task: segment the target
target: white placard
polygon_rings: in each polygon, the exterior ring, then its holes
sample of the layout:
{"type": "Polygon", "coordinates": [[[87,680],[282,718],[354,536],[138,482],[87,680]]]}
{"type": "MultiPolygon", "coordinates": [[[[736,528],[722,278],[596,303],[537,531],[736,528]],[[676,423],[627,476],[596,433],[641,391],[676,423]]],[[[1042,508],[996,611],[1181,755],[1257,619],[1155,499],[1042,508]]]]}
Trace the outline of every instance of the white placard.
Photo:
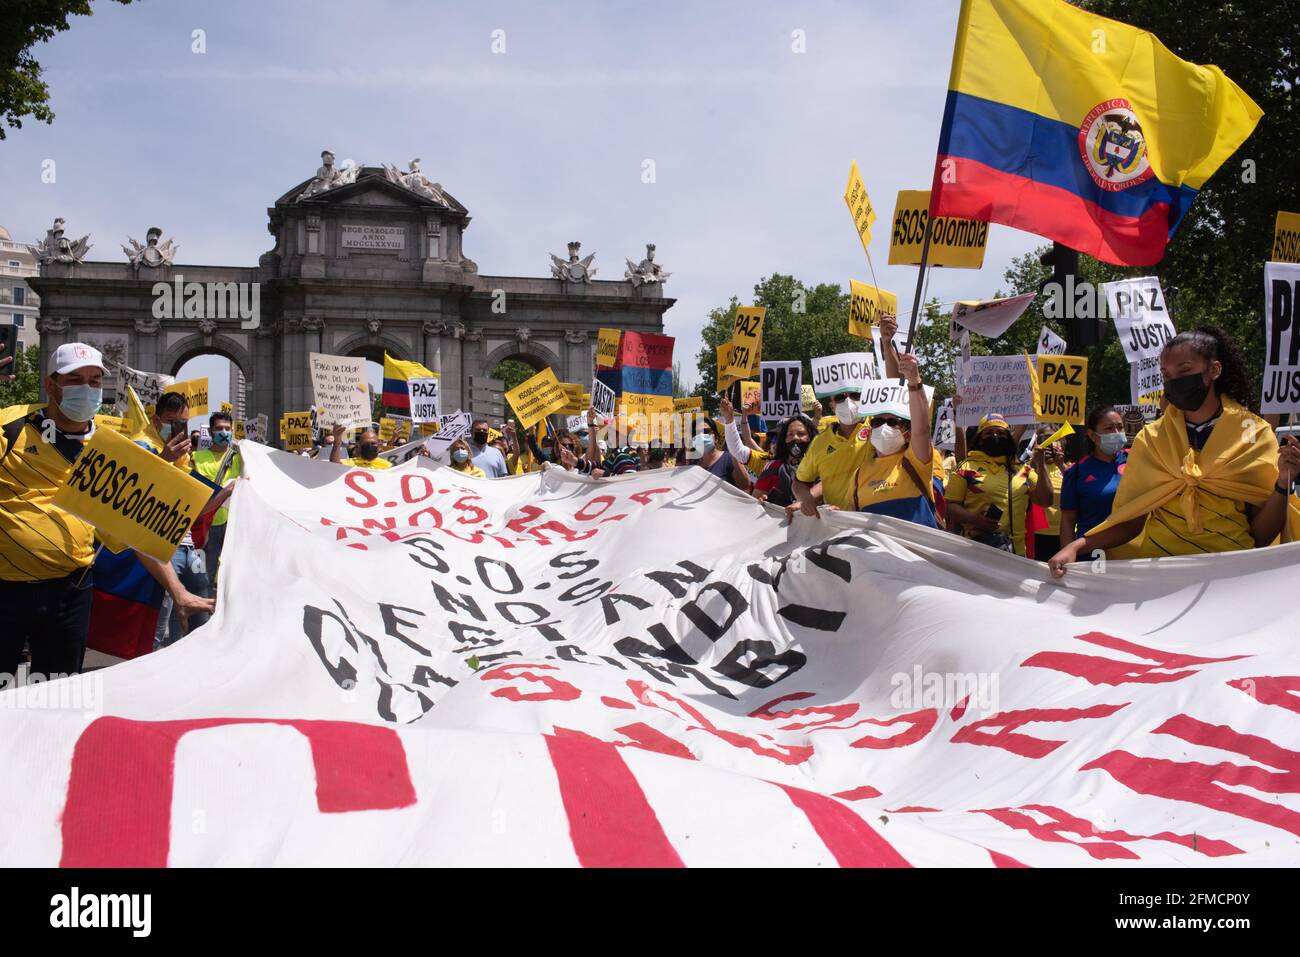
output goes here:
{"type": "Polygon", "coordinates": [[[1158,356],[1140,360],[1130,364],[1130,379],[1131,401],[1133,405],[1159,406],[1163,394],[1164,382],[1158,356]]]}
{"type": "Polygon", "coordinates": [[[424,441],[425,445],[434,459],[443,462],[447,461],[448,448],[455,440],[469,434],[472,424],[472,415],[457,409],[457,412],[439,417],[439,431],[424,441]]]}
{"type": "Polygon", "coordinates": [[[318,424],[323,429],[328,429],[338,422],[349,427],[371,422],[371,412],[364,358],[309,353],[309,361],[314,397],[318,412],[318,424]]]}
{"type": "Polygon", "coordinates": [[[1262,393],[1261,413],[1300,412],[1300,328],[1300,264],[1270,262],[1265,264],[1265,364],[1262,393]]]}
{"type": "Polygon", "coordinates": [[[951,399],[945,399],[937,410],[932,438],[933,447],[947,451],[954,451],[956,446],[956,417],[954,407],[951,399]]]}
{"type": "Polygon", "coordinates": [[[841,394],[860,391],[863,383],[880,377],[876,357],[869,352],[852,352],[811,359],[812,385],[817,398],[822,399],[841,394]]]}
{"type": "Polygon", "coordinates": [[[340,226],[340,241],[343,248],[379,249],[402,251],[405,247],[405,226],[380,226],[344,224],[340,226]]]}
{"type": "Polygon", "coordinates": [[[137,370],[120,364],[114,368],[117,382],[114,415],[120,416],[125,415],[129,407],[127,386],[133,388],[142,405],[148,408],[156,405],[164,389],[176,382],[173,376],[137,370]]]}
{"type": "Polygon", "coordinates": [[[612,389],[598,379],[593,379],[591,394],[591,408],[599,415],[607,419],[613,417],[616,401],[616,395],[612,389]]]}
{"type": "Polygon", "coordinates": [[[989,414],[1001,415],[1009,424],[1032,424],[1035,420],[1032,381],[1023,355],[1007,356],[974,356],[958,366],[958,393],[963,401],[957,408],[957,425],[962,428],[977,424],[982,417],[989,414]]]}
{"type": "Polygon", "coordinates": [[[431,423],[439,420],[439,406],[440,380],[434,376],[424,378],[412,378],[407,381],[412,422],[418,424],[431,423]]]}
{"type": "Polygon", "coordinates": [[[762,361],[760,366],[761,400],[760,415],[765,419],[780,420],[800,413],[802,364],[798,361],[762,361]]]}
{"type": "Polygon", "coordinates": [[[1037,355],[1065,355],[1067,347],[1066,341],[1044,324],[1038,338],[1037,355]]]}
{"type": "MultiPolygon", "coordinates": [[[[864,383],[860,398],[859,414],[868,419],[872,416],[890,414],[910,420],[910,402],[908,385],[895,379],[871,380],[864,383]]],[[[928,402],[932,400],[934,391],[933,386],[925,385],[923,388],[928,402]]]]}
{"type": "Polygon", "coordinates": [[[1176,333],[1164,300],[1158,277],[1143,277],[1102,284],[1111,317],[1128,361],[1134,363],[1141,359],[1158,357],[1164,346],[1176,333]]]}

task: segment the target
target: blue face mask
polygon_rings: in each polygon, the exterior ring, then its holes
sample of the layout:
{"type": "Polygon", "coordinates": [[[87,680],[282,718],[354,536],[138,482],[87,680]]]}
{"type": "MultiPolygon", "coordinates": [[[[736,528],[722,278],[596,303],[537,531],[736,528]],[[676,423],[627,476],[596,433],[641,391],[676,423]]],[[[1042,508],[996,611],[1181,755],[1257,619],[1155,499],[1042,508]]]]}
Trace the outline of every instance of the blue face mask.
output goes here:
{"type": "Polygon", "coordinates": [[[1108,455],[1114,456],[1124,449],[1127,443],[1127,437],[1126,433],[1121,432],[1117,433],[1107,433],[1099,435],[1100,441],[1099,445],[1102,452],[1108,455]]]}
{"type": "Polygon", "coordinates": [[[75,422],[87,422],[92,420],[102,403],[103,392],[102,388],[81,384],[70,384],[62,387],[62,398],[58,400],[58,407],[64,416],[75,422]]]}
{"type": "Polygon", "coordinates": [[[213,432],[211,436],[213,444],[218,445],[225,445],[229,443],[233,436],[232,431],[219,431],[213,432]]]}
{"type": "Polygon", "coordinates": [[[452,459],[457,463],[463,463],[469,458],[469,454],[465,449],[459,448],[452,451],[452,459]]]}

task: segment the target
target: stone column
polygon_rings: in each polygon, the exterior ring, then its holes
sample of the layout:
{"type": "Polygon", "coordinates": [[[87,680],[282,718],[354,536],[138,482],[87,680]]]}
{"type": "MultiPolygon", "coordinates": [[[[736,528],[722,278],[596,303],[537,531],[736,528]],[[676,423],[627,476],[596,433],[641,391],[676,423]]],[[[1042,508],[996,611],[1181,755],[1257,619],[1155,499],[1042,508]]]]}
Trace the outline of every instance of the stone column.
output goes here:
{"type": "Polygon", "coordinates": [[[70,324],[67,318],[39,316],[36,321],[36,328],[40,336],[39,347],[39,401],[44,402],[48,398],[45,391],[44,381],[54,351],[61,345],[71,340],[69,334],[70,324]]]}
{"type": "Polygon", "coordinates": [[[427,319],[422,323],[423,339],[423,352],[420,358],[423,365],[431,371],[440,375],[442,371],[442,341],[448,330],[448,324],[440,319],[427,319]]]}
{"type": "Polygon", "coordinates": [[[589,386],[593,371],[592,350],[588,330],[571,330],[564,332],[565,350],[562,359],[564,363],[564,382],[579,383],[589,386]]]}
{"type": "Polygon", "coordinates": [[[164,351],[160,335],[161,323],[151,315],[146,318],[137,318],[134,322],[135,335],[131,338],[130,361],[132,366],[138,370],[171,374],[173,370],[161,368],[164,351]]]}
{"type": "Polygon", "coordinates": [[[246,410],[253,414],[266,413],[274,428],[284,411],[300,411],[308,406],[290,409],[286,403],[283,384],[285,363],[282,359],[282,329],[280,321],[263,319],[256,331],[252,344],[252,368],[246,381],[246,410]]]}
{"type": "Polygon", "coordinates": [[[285,320],[285,334],[283,340],[283,380],[281,394],[290,411],[300,411],[309,407],[313,397],[308,354],[320,351],[322,321],[316,317],[290,317],[285,320]]]}
{"type": "Polygon", "coordinates": [[[463,344],[467,329],[460,321],[454,321],[449,324],[449,336],[441,341],[440,347],[441,357],[441,385],[448,413],[458,410],[469,411],[469,400],[463,354],[463,344]]]}

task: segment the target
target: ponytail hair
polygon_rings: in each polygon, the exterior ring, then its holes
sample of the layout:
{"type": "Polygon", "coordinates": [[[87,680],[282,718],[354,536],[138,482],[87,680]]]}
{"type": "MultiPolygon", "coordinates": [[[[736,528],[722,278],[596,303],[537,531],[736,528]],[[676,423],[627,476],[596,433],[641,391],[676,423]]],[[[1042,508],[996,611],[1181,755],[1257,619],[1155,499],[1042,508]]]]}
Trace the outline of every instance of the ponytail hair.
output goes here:
{"type": "Polygon", "coordinates": [[[1209,362],[1217,359],[1222,367],[1222,373],[1214,383],[1215,392],[1220,396],[1227,395],[1254,413],[1258,414],[1258,389],[1252,386],[1243,360],[1231,338],[1219,327],[1207,325],[1192,331],[1179,333],[1164,346],[1162,353],[1179,346],[1186,346],[1209,362]]]}
{"type": "MultiPolygon", "coordinates": [[[[1097,406],[1090,410],[1085,421],[1085,429],[1088,431],[1096,432],[1101,420],[1110,413],[1119,411],[1114,405],[1107,404],[1097,406]]],[[[1089,437],[1086,438],[1092,452],[1098,451],[1096,443],[1089,437]]]]}

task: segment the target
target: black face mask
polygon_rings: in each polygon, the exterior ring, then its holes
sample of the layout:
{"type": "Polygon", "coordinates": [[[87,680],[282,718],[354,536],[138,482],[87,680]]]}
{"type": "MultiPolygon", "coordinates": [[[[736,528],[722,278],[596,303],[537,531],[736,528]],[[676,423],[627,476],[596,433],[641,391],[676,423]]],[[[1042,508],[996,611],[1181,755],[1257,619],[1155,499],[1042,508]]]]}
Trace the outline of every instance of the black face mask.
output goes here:
{"type": "Polygon", "coordinates": [[[805,452],[807,447],[807,443],[800,441],[796,441],[788,444],[787,449],[787,457],[792,460],[799,460],[805,452]]]}
{"type": "Polygon", "coordinates": [[[358,451],[361,458],[366,459],[373,459],[377,457],[379,449],[377,444],[367,444],[360,445],[358,451]]]}
{"type": "Polygon", "coordinates": [[[1164,386],[1165,396],[1171,404],[1183,411],[1193,411],[1201,407],[1209,393],[1210,387],[1204,382],[1203,373],[1197,372],[1165,381],[1164,386]]]}
{"type": "Polygon", "coordinates": [[[472,432],[472,437],[474,442],[479,445],[483,445],[486,443],[488,436],[488,432],[484,430],[480,430],[472,432]]]}
{"type": "Polygon", "coordinates": [[[986,454],[999,458],[1004,458],[1010,454],[1013,448],[1012,441],[1009,436],[997,435],[988,438],[982,441],[980,447],[986,454]]]}

